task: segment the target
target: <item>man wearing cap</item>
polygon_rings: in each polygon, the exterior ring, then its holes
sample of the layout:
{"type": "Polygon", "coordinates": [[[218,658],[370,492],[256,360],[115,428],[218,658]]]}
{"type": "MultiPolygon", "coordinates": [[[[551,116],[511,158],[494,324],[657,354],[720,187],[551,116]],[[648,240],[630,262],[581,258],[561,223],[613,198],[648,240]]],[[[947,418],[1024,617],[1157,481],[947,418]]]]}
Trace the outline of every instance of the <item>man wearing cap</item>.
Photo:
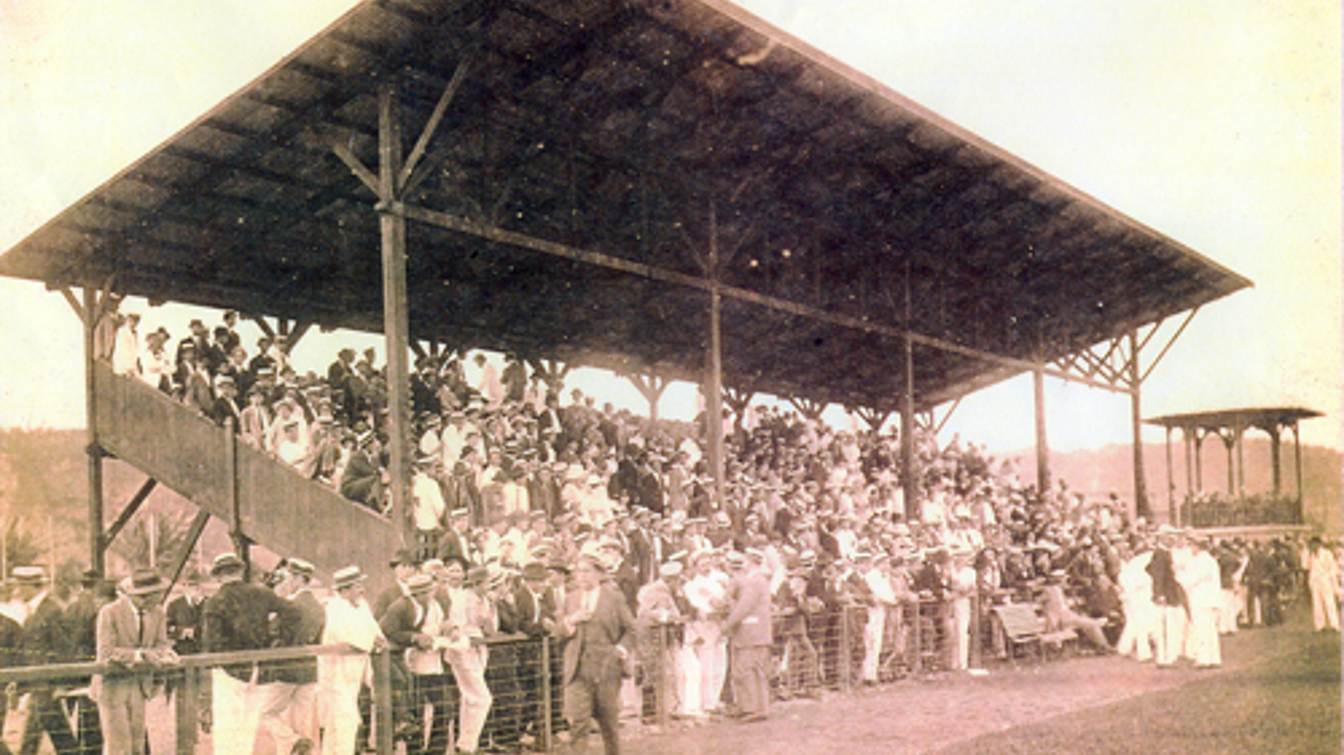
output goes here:
{"type": "MultiPolygon", "coordinates": [[[[681,653],[681,643],[677,641],[677,635],[668,625],[679,621],[683,614],[684,597],[679,599],[683,566],[680,560],[659,564],[657,578],[640,588],[638,593],[636,619],[639,630],[640,665],[650,674],[661,673],[661,679],[655,679],[655,683],[660,686],[669,711],[678,709],[678,697],[677,680],[679,676],[677,660],[681,653]],[[660,634],[663,644],[658,643],[660,634]]],[[[644,709],[648,711],[657,699],[653,694],[654,686],[645,684],[644,689],[644,709]]]]}
{"type": "MultiPolygon", "coordinates": [[[[280,663],[265,671],[259,724],[268,732],[279,753],[308,753],[313,751],[317,740],[317,668],[315,659],[299,659],[280,663]]],[[[300,622],[289,631],[295,645],[315,645],[319,643],[325,618],[323,607],[312,592],[311,584],[315,571],[313,564],[298,558],[289,558],[282,581],[275,587],[276,594],[287,599],[300,610],[300,622]]]]}
{"type": "Polygon", "coordinates": [[[447,748],[449,714],[443,697],[444,671],[439,650],[436,646],[445,617],[440,603],[434,599],[435,583],[429,574],[413,574],[406,582],[406,594],[392,603],[378,623],[393,653],[393,663],[404,670],[410,683],[410,708],[397,714],[397,719],[414,721],[408,732],[408,752],[441,753],[447,748]],[[422,742],[417,712],[422,712],[427,704],[433,709],[428,741],[422,742]]]}
{"type": "Polygon", "coordinates": [[[334,594],[326,603],[321,643],[325,645],[346,645],[349,652],[340,654],[324,654],[318,658],[318,678],[323,730],[322,755],[353,755],[356,751],[356,744],[360,722],[359,691],[369,669],[369,654],[386,650],[387,644],[364,596],[365,576],[357,566],[348,566],[333,573],[334,594]]]}
{"type": "MultiPolygon", "coordinates": [[[[154,570],[137,570],[123,585],[121,597],[99,610],[96,627],[97,661],[117,669],[94,677],[92,695],[98,703],[101,730],[105,752],[141,755],[146,751],[145,702],[157,691],[150,671],[177,663],[166,630],[166,619],[159,600],[168,586],[154,570]]],[[[56,742],[57,752],[68,752],[56,742]]]]}
{"type": "Polygon", "coordinates": [[[730,638],[732,686],[736,707],[744,722],[763,721],[768,711],[769,697],[768,669],[772,636],[770,591],[768,581],[755,557],[749,558],[737,552],[729,553],[728,563],[733,579],[730,591],[733,602],[723,626],[724,633],[730,638]]]}
{"type": "Polygon", "coordinates": [[[1179,541],[1179,531],[1169,525],[1163,524],[1158,531],[1158,546],[1154,551],[1146,570],[1151,577],[1153,601],[1158,606],[1156,665],[1161,668],[1173,666],[1184,650],[1188,611],[1185,591],[1177,580],[1174,559],[1174,550],[1179,541]]]}
{"type": "Polygon", "coordinates": [[[222,427],[231,419],[233,432],[239,433],[241,425],[241,411],[236,402],[237,390],[235,380],[228,375],[217,375],[213,381],[216,397],[212,405],[206,413],[216,424],[222,427]]]}
{"type": "Polygon", "coordinates": [[[726,663],[726,644],[720,624],[728,605],[726,592],[723,582],[715,576],[711,550],[702,550],[690,554],[690,564],[694,573],[683,587],[683,593],[690,607],[685,632],[683,660],[683,691],[681,697],[681,714],[688,717],[699,717],[719,706],[726,663]]]}
{"type": "MultiPolygon", "coordinates": [[[[458,728],[456,746],[458,752],[475,752],[494,698],[485,682],[485,672],[488,659],[488,648],[473,644],[473,640],[484,637],[487,627],[493,629],[494,616],[493,607],[482,595],[490,580],[488,569],[479,566],[471,568],[466,577],[466,590],[450,583],[446,612],[441,633],[446,640],[443,657],[450,665],[459,693],[458,728]]],[[[456,579],[450,571],[450,580],[456,579]]]]}
{"type": "Polygon", "coordinates": [[[538,706],[540,697],[540,667],[541,655],[538,640],[553,629],[554,619],[544,599],[546,591],[547,573],[545,566],[539,561],[532,561],[522,568],[522,580],[513,593],[514,629],[532,640],[519,646],[519,666],[518,683],[523,693],[523,704],[520,710],[519,730],[534,737],[538,706]]]}
{"type": "Polygon", "coordinates": [[[624,660],[630,655],[627,645],[634,637],[634,620],[622,595],[616,589],[602,585],[602,569],[592,557],[580,557],[575,570],[575,588],[567,597],[557,629],[559,637],[569,639],[564,650],[564,669],[563,673],[565,709],[576,745],[586,737],[594,720],[600,729],[605,751],[609,755],[619,754],[618,721],[620,710],[619,697],[624,660]]]}
{"type": "MultiPolygon", "coordinates": [[[[303,618],[298,607],[262,586],[245,582],[245,564],[234,553],[222,553],[213,560],[210,574],[222,584],[217,592],[205,602],[203,610],[203,648],[207,653],[271,648],[270,616],[274,614],[282,631],[281,642],[293,644],[295,631],[301,624],[303,618]]],[[[238,663],[212,669],[212,724],[216,735],[213,742],[215,755],[250,755],[256,735],[264,692],[258,685],[259,673],[255,663],[238,663]]]]}

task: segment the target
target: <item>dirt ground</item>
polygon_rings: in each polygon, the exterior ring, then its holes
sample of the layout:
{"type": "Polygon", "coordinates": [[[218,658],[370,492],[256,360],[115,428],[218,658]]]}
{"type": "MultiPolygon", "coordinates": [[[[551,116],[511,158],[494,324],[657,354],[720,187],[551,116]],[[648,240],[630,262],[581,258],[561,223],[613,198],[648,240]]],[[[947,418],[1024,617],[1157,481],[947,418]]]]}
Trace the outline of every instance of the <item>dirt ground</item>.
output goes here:
{"type": "MultiPolygon", "coordinates": [[[[1151,698],[1164,706],[1162,695],[1191,684],[1207,690],[1208,716],[1216,719],[1219,690],[1230,691],[1245,683],[1270,685],[1277,674],[1292,674],[1302,666],[1304,653],[1313,653],[1305,662],[1323,665],[1330,671],[1299,691],[1319,706],[1325,701],[1326,719],[1334,711],[1334,752],[1338,752],[1339,655],[1337,635],[1315,636],[1306,625],[1307,617],[1297,610],[1288,626],[1244,631],[1223,639],[1224,666],[1215,670],[1196,670],[1188,666],[1164,671],[1117,657],[1078,657],[1032,665],[991,667],[987,676],[949,675],[907,681],[848,695],[832,695],[821,701],[799,701],[774,705],[769,720],[752,724],[714,723],[660,733],[623,729],[623,749],[643,755],[763,755],[767,753],[914,753],[952,749],[959,752],[1016,751],[1020,752],[1096,750],[1095,745],[1036,735],[1018,741],[1018,731],[1034,727],[1050,730],[1051,721],[1090,712],[1094,720],[1107,721],[1113,709],[1116,716],[1131,715],[1123,706],[1151,698]]],[[[1155,738],[1149,740],[1141,721],[1124,726],[1124,741],[1113,741],[1118,751],[1177,751],[1155,738]]],[[[1273,751],[1302,751],[1290,741],[1273,751]]],[[[586,751],[601,751],[594,740],[586,751]]]]}

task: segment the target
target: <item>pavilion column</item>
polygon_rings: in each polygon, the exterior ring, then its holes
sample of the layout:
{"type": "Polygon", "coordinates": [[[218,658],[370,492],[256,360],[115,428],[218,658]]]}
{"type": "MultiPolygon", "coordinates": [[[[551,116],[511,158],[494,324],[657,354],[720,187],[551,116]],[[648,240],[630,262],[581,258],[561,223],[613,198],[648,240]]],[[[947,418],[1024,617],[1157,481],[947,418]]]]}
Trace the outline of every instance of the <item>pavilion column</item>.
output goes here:
{"type": "Polygon", "coordinates": [[[1168,505],[1168,522],[1174,525],[1177,521],[1176,506],[1174,500],[1174,492],[1175,486],[1173,478],[1173,465],[1171,441],[1172,430],[1170,425],[1165,425],[1165,456],[1167,479],[1168,505]]]}
{"type": "Polygon", "coordinates": [[[1193,495],[1194,490],[1193,461],[1192,446],[1193,448],[1192,429],[1188,426],[1182,426],[1182,433],[1184,452],[1186,484],[1186,493],[1187,497],[1193,495]]]}
{"type": "Polygon", "coordinates": [[[1033,381],[1035,420],[1036,464],[1037,488],[1043,493],[1049,490],[1051,485],[1051,478],[1049,466],[1049,451],[1046,426],[1043,364],[1033,371],[1033,381]]]}
{"type": "Polygon", "coordinates": [[[1202,485],[1203,481],[1202,474],[1202,442],[1206,436],[1196,427],[1193,441],[1194,449],[1195,471],[1195,490],[1202,493],[1203,489],[1202,485]]]}
{"type": "Polygon", "coordinates": [[[1239,424],[1235,429],[1235,438],[1237,462],[1237,497],[1245,496],[1245,482],[1243,440],[1246,428],[1239,424]]]}
{"type": "MultiPolygon", "coordinates": [[[[903,375],[902,384],[900,449],[904,504],[906,521],[918,521],[920,517],[920,504],[918,500],[913,440],[915,426],[914,415],[914,387],[913,344],[910,337],[902,338],[903,358],[903,375]]],[[[906,325],[910,323],[912,316],[910,266],[907,262],[904,286],[904,308],[906,325]]]]}
{"type": "MultiPolygon", "coordinates": [[[[100,307],[96,288],[86,285],[83,289],[83,310],[82,315],[85,359],[87,443],[86,447],[90,534],[90,568],[101,577],[105,576],[104,542],[103,483],[102,459],[104,455],[98,440],[97,423],[97,395],[95,375],[95,336],[100,307]]],[[[0,573],[0,580],[6,576],[0,573]]]]}
{"type": "Polygon", "coordinates": [[[1129,359],[1131,407],[1131,418],[1133,445],[1133,461],[1135,508],[1136,517],[1143,517],[1148,520],[1152,520],[1152,513],[1147,499],[1141,428],[1141,390],[1142,374],[1139,368],[1139,349],[1137,331],[1131,329],[1129,336],[1131,360],[1129,359]]]}
{"type": "Polygon", "coordinates": [[[405,529],[408,525],[408,487],[409,369],[408,365],[409,333],[407,294],[406,218],[400,208],[397,182],[402,163],[402,133],[396,86],[386,82],[379,88],[379,202],[377,206],[380,224],[384,322],[387,359],[389,466],[389,490],[393,523],[405,529]]]}
{"type": "Polygon", "coordinates": [[[1280,494],[1282,485],[1281,476],[1281,442],[1280,429],[1277,424],[1273,424],[1268,429],[1271,440],[1272,491],[1275,496],[1280,494]]]}
{"type": "Polygon", "coordinates": [[[1302,469],[1300,436],[1298,422],[1294,421],[1291,427],[1294,436],[1295,454],[1295,473],[1297,497],[1299,522],[1303,520],[1304,506],[1303,479],[1302,469]]]}
{"type": "Polygon", "coordinates": [[[710,295],[709,320],[709,339],[704,394],[706,403],[705,410],[706,429],[709,445],[708,453],[713,484],[713,496],[716,509],[722,510],[724,495],[724,465],[722,419],[721,305],[721,296],[718,285],[718,253],[717,220],[715,205],[711,202],[709,207],[708,266],[713,279],[710,295]]]}
{"type": "Polygon", "coordinates": [[[1234,473],[1235,473],[1235,461],[1233,453],[1236,440],[1234,432],[1230,432],[1224,436],[1220,430],[1220,437],[1224,444],[1227,457],[1227,490],[1229,497],[1235,497],[1236,493],[1234,473]]]}

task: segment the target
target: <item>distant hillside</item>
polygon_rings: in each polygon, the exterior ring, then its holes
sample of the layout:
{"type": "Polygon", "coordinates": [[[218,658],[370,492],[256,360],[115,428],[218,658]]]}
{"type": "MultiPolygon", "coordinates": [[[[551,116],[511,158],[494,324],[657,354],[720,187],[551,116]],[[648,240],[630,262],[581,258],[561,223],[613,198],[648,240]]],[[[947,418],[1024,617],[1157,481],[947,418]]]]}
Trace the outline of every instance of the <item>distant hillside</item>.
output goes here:
{"type": "MultiPolygon", "coordinates": [[[[89,538],[87,524],[87,470],[83,448],[85,433],[79,430],[0,430],[0,526],[16,521],[45,550],[53,546],[56,561],[68,558],[87,564],[89,538]]],[[[1093,450],[1051,454],[1054,477],[1066,480],[1073,489],[1098,495],[1113,491],[1128,501],[1132,496],[1131,452],[1129,446],[1115,445],[1093,450]]],[[[1336,532],[1344,531],[1341,519],[1341,453],[1328,448],[1303,447],[1303,472],[1309,518],[1336,532]]],[[[138,470],[111,459],[104,464],[105,520],[111,522],[146,478],[138,470]]],[[[1270,483],[1268,440],[1248,440],[1245,449],[1247,490],[1268,491],[1270,483]]],[[[1158,512],[1166,512],[1164,447],[1151,444],[1144,449],[1150,500],[1158,512]]],[[[196,507],[160,485],[135,517],[142,522],[149,512],[190,516],[196,507]]],[[[1205,490],[1226,490],[1226,455],[1217,440],[1206,443],[1203,456],[1205,490]]],[[[230,547],[225,524],[213,520],[203,538],[203,553],[214,554],[230,547]]],[[[1034,480],[1034,452],[1024,451],[1002,457],[1015,460],[1024,480],[1034,480]]],[[[1180,446],[1172,447],[1177,497],[1183,494],[1185,475],[1180,446]]],[[[1292,446],[1284,444],[1283,478],[1286,491],[1293,488],[1292,446]]]]}
{"type": "MultiPolygon", "coordinates": [[[[45,554],[53,548],[55,562],[71,559],[87,565],[89,556],[87,461],[84,451],[85,437],[84,430],[30,430],[0,429],[0,524],[7,525],[17,520],[19,529],[37,542],[45,554]]],[[[104,463],[104,520],[110,523],[145,481],[143,473],[119,461],[109,460],[104,463]]],[[[164,486],[157,486],[135,516],[131,525],[148,520],[151,512],[167,516],[192,516],[196,510],[194,506],[164,486]]],[[[212,554],[231,547],[226,528],[222,522],[212,521],[201,538],[205,553],[212,554]]]]}
{"type": "MultiPolygon", "coordinates": [[[[1109,445],[1099,449],[1051,453],[1051,469],[1053,477],[1067,481],[1071,488],[1092,494],[1103,494],[1113,491],[1128,502],[1133,498],[1132,448],[1128,445],[1109,445]]],[[[1307,518],[1335,532],[1344,531],[1344,519],[1341,515],[1341,453],[1332,449],[1313,446],[1302,446],[1303,489],[1307,518]]],[[[1252,437],[1245,439],[1243,454],[1245,465],[1245,489],[1250,493],[1270,491],[1272,485],[1270,441],[1264,437],[1252,437]]],[[[1167,477],[1164,444],[1147,444],[1144,448],[1145,475],[1150,502],[1161,517],[1167,505],[1167,477]]],[[[1220,440],[1212,438],[1204,442],[1201,458],[1204,491],[1227,491],[1227,454],[1220,440]]],[[[1175,499],[1179,502],[1187,490],[1183,449],[1176,435],[1172,447],[1172,483],[1175,487],[1175,499]]],[[[1281,447],[1282,490],[1291,493],[1295,485],[1293,446],[1290,438],[1281,447]]],[[[1023,480],[1035,481],[1035,450],[1024,450],[1005,456],[1016,462],[1023,480]]]]}

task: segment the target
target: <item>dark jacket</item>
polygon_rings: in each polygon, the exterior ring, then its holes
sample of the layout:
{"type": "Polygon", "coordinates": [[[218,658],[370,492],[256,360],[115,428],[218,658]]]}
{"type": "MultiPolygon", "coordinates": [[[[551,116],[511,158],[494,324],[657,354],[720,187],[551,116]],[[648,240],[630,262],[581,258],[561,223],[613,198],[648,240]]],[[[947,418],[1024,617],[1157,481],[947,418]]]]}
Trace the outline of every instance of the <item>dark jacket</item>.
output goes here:
{"type": "MultiPolygon", "coordinates": [[[[299,607],[261,586],[240,581],[226,583],[205,602],[203,609],[203,647],[206,652],[217,652],[263,649],[279,645],[294,645],[294,633],[302,619],[299,607]],[[270,620],[273,613],[280,631],[279,637],[272,636],[270,620]]],[[[250,663],[226,665],[223,670],[240,681],[250,681],[256,664],[250,663]]]]}

